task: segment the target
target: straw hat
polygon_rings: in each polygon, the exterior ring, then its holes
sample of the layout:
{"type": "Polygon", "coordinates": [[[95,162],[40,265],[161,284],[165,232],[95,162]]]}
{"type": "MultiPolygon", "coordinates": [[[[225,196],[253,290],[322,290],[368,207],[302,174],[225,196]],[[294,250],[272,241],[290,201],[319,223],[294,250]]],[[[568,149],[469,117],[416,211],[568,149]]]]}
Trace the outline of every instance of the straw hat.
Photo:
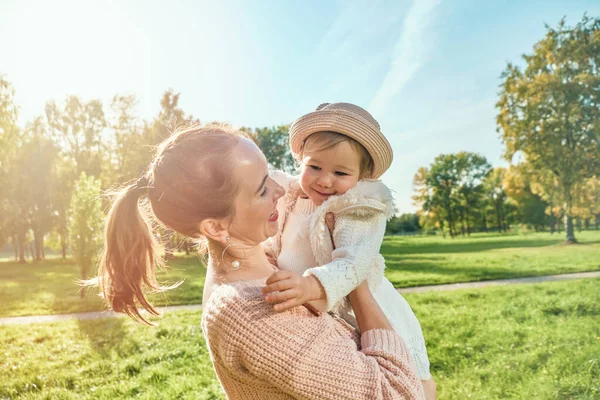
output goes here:
{"type": "Polygon", "coordinates": [[[305,141],[311,134],[324,131],[336,132],[352,138],[364,146],[372,158],[374,163],[372,178],[377,179],[390,167],[393,157],[393,151],[388,141],[381,132],[379,124],[367,111],[360,107],[349,103],[323,103],[313,112],[304,115],[296,120],[290,127],[289,138],[292,153],[296,156],[301,152],[305,141]]]}

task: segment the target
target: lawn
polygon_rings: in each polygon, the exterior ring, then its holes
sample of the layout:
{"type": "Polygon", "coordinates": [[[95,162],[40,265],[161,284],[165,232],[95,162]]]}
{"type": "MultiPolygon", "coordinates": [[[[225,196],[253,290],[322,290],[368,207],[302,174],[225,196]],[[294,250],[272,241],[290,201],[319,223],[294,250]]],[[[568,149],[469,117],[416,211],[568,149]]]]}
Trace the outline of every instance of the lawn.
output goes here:
{"type": "MultiPolygon", "coordinates": [[[[412,294],[406,296],[421,321],[428,344],[433,373],[437,380],[440,399],[600,399],[600,279],[590,279],[449,292],[412,294]]],[[[18,326],[0,326],[0,346],[5,354],[0,363],[2,378],[0,385],[0,399],[96,399],[137,398],[220,399],[224,398],[211,366],[200,327],[200,312],[181,311],[167,314],[157,328],[140,325],[125,318],[65,322],[18,326]]]]}
{"type": "MultiPolygon", "coordinates": [[[[439,237],[386,237],[382,248],[387,264],[386,274],[395,286],[402,287],[542,275],[583,271],[600,270],[600,231],[585,231],[577,234],[582,244],[574,245],[563,245],[563,236],[544,233],[521,235],[475,235],[471,238],[446,239],[439,237]]],[[[71,261],[49,260],[44,262],[23,265],[12,262],[0,262],[0,316],[12,316],[79,312],[104,309],[100,299],[93,294],[81,299],[76,281],[78,277],[77,266],[71,261]]],[[[184,280],[183,286],[166,293],[154,295],[152,299],[157,306],[201,303],[205,270],[198,256],[171,260],[169,270],[161,275],[161,280],[168,284],[184,280]]]]}
{"type": "MultiPolygon", "coordinates": [[[[71,260],[48,260],[39,263],[21,264],[10,262],[0,263],[0,317],[28,315],[42,315],[103,310],[105,307],[98,295],[97,288],[88,288],[85,298],[81,298],[80,293],[81,288],[77,283],[79,276],[78,267],[71,260]]],[[[205,268],[202,260],[198,257],[178,258],[170,261],[168,269],[159,274],[159,281],[169,285],[183,280],[183,284],[176,289],[150,296],[154,305],[160,306],[188,304],[201,304],[205,273],[205,268]]]]}
{"type": "Polygon", "coordinates": [[[581,244],[565,246],[563,234],[538,233],[523,235],[491,235],[477,234],[470,238],[445,239],[438,237],[410,237],[396,236],[386,237],[381,250],[386,260],[386,277],[397,287],[406,287],[437,284],[475,281],[600,270],[600,231],[585,231],[576,234],[581,244]]]}

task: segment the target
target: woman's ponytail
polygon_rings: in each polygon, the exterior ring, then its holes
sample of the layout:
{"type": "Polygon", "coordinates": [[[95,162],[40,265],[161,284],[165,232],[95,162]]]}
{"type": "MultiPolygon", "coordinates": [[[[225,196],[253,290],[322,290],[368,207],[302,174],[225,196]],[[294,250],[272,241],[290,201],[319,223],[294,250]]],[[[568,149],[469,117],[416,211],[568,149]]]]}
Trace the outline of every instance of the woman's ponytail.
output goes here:
{"type": "Polygon", "coordinates": [[[140,185],[139,181],[118,192],[115,200],[107,216],[105,230],[105,243],[99,267],[98,284],[105,300],[114,311],[125,313],[135,320],[151,325],[154,325],[143,317],[138,309],[138,305],[142,307],[152,315],[160,315],[158,311],[149,303],[145,296],[145,291],[161,291],[167,289],[158,284],[155,277],[155,268],[164,266],[163,259],[159,253],[160,247],[153,233],[147,212],[141,210],[141,197],[145,193],[147,185],[140,185]]]}

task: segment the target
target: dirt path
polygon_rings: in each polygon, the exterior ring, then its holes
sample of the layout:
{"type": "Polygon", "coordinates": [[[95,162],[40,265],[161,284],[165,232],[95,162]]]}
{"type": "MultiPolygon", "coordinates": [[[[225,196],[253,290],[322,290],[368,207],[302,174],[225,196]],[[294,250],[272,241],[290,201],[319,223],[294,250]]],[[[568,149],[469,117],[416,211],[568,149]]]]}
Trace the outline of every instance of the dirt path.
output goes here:
{"type": "MultiPolygon", "coordinates": [[[[492,286],[533,283],[578,279],[595,278],[600,278],[600,271],[588,272],[532,277],[496,280],[476,282],[459,283],[402,288],[397,290],[402,294],[413,293],[450,291],[454,290],[480,288],[492,286]]],[[[107,311],[102,312],[92,312],[52,315],[12,317],[0,318],[0,325],[13,325],[37,323],[60,321],[74,319],[84,320],[101,318],[122,317],[125,315],[107,311]]],[[[187,305],[163,307],[157,307],[162,313],[180,310],[201,310],[201,305],[187,305]]]]}

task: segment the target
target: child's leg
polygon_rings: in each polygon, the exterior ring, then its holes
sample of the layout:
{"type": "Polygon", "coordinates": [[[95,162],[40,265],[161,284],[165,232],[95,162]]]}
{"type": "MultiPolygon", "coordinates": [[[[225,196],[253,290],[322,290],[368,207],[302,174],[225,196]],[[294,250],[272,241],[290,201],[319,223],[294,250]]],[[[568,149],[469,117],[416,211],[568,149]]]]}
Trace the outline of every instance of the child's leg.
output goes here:
{"type": "Polygon", "coordinates": [[[436,385],[434,380],[432,376],[430,379],[420,381],[422,382],[425,394],[426,400],[436,400],[437,396],[436,389],[436,385]]]}

